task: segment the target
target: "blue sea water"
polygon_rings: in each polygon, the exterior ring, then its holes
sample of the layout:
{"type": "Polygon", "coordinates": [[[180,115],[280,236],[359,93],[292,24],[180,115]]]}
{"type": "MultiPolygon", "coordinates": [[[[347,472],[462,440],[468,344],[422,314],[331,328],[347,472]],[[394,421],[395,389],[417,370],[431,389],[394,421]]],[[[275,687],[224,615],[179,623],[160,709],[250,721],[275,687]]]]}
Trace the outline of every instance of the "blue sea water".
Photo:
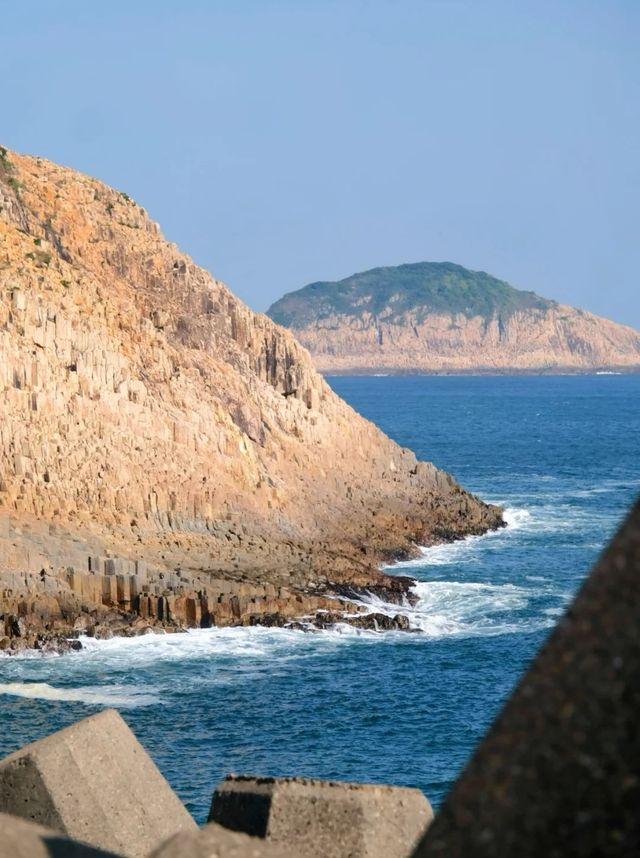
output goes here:
{"type": "Polygon", "coordinates": [[[312,634],[276,629],[197,630],[188,634],[86,643],[86,650],[66,656],[0,657],[0,755],[109,705],[118,708],[198,820],[205,820],[214,785],[229,771],[279,775],[292,774],[417,786],[437,805],[640,490],[640,375],[548,377],[337,377],[328,379],[337,392],[399,442],[453,473],[465,487],[507,508],[508,528],[496,533],[426,550],[420,559],[394,568],[415,577],[420,602],[408,612],[416,634],[360,632],[347,628],[312,634]]]}

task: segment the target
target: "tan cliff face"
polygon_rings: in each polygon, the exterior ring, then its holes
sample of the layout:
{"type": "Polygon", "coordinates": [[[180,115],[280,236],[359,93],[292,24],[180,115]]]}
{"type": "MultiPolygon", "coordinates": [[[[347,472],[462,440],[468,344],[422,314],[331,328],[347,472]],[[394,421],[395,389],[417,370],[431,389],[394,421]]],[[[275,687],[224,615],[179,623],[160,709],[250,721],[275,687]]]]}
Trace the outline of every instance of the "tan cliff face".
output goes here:
{"type": "Polygon", "coordinates": [[[384,312],[376,316],[365,312],[360,316],[334,315],[302,328],[292,328],[292,332],[311,353],[317,368],[321,371],[373,370],[442,372],[451,371],[524,371],[640,369],[640,333],[631,328],[565,305],[555,304],[545,309],[523,309],[506,318],[498,317],[488,320],[479,316],[469,318],[462,314],[431,314],[427,316],[409,312],[391,322],[384,321],[384,312]]]}
{"type": "Polygon", "coordinates": [[[410,550],[412,545],[482,530],[500,523],[500,513],[464,492],[449,476],[402,449],[338,398],[314,369],[308,354],[290,333],[243,305],[230,291],[163,238],[158,227],[135,202],[95,180],[44,160],[0,152],[0,571],[83,570],[119,557],[118,563],[145,562],[172,575],[172,582],[205,586],[210,577],[262,581],[305,587],[332,580],[371,580],[381,559],[410,550]]]}

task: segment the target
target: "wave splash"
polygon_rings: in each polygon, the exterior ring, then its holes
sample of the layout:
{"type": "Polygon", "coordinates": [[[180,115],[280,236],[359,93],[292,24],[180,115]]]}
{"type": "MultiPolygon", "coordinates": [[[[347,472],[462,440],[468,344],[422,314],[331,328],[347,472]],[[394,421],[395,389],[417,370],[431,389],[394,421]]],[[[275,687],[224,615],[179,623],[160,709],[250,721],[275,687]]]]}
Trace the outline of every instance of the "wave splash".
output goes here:
{"type": "Polygon", "coordinates": [[[506,538],[510,538],[516,531],[520,531],[529,527],[533,521],[531,514],[528,509],[507,507],[502,515],[506,523],[506,527],[479,535],[471,535],[457,541],[433,546],[420,546],[421,555],[417,558],[392,564],[384,568],[392,574],[394,570],[430,566],[447,565],[451,563],[470,562],[476,559],[476,549],[496,543],[496,547],[506,538]]]}
{"type": "MultiPolygon", "coordinates": [[[[505,540],[535,532],[541,526],[538,515],[519,507],[506,507],[504,514],[506,527],[483,535],[471,536],[457,542],[423,548],[419,559],[396,564],[390,570],[412,568],[413,576],[438,580],[417,580],[413,588],[417,601],[414,605],[388,603],[370,593],[357,600],[370,613],[406,616],[412,631],[431,639],[486,636],[527,632],[551,627],[569,600],[566,594],[554,591],[544,576],[527,576],[516,583],[459,580],[456,569],[464,564],[477,563],[485,552],[503,548],[505,540]],[[451,567],[446,570],[428,572],[430,567],[451,567]]],[[[404,631],[382,633],[340,623],[322,631],[310,626],[307,634],[292,629],[259,627],[190,630],[182,634],[150,634],[135,638],[114,638],[107,640],[81,638],[83,650],[71,656],[117,668],[125,659],[129,666],[148,667],[154,663],[213,661],[219,663],[233,662],[238,673],[250,672],[263,662],[280,663],[348,642],[380,641],[381,637],[409,641],[416,638],[404,631]]],[[[41,682],[0,684],[0,694],[39,699],[121,707],[151,705],[160,702],[158,696],[148,691],[143,694],[129,687],[58,688],[41,682]]],[[[217,676],[216,683],[228,682],[223,676],[217,676]]]]}
{"type": "Polygon", "coordinates": [[[538,599],[552,597],[557,606],[557,611],[561,613],[566,597],[559,593],[549,593],[544,588],[536,589],[510,584],[495,584],[438,580],[417,582],[412,589],[418,600],[416,604],[399,606],[387,603],[372,595],[360,600],[370,611],[391,616],[401,614],[407,617],[411,629],[431,638],[488,636],[536,631],[552,626],[551,614],[532,609],[538,599]]]}
{"type": "Polygon", "coordinates": [[[541,518],[535,510],[507,506],[503,512],[506,527],[480,535],[472,535],[454,542],[422,548],[420,557],[386,567],[387,572],[410,570],[411,575],[418,579],[412,589],[417,599],[416,604],[399,607],[372,596],[365,597],[362,602],[370,610],[391,616],[400,613],[408,618],[411,629],[432,638],[452,636],[485,636],[536,631],[554,626],[554,620],[565,608],[570,595],[554,588],[546,577],[529,578],[524,582],[460,580],[457,572],[463,567],[472,567],[462,577],[474,577],[474,567],[480,567],[487,563],[486,553],[503,550],[507,541],[514,539],[522,540],[551,526],[562,530],[556,518],[541,518]],[[433,567],[448,567],[437,572],[433,567]]]}

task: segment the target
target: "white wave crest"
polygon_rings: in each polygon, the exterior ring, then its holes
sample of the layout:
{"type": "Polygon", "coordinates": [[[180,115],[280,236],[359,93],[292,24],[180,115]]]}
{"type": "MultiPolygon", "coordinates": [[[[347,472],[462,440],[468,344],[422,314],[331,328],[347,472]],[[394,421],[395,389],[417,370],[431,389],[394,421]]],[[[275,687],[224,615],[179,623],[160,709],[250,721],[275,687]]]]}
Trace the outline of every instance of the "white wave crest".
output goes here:
{"type": "Polygon", "coordinates": [[[402,569],[465,563],[476,561],[478,549],[491,546],[494,541],[509,538],[515,532],[529,527],[532,520],[531,513],[526,509],[506,507],[504,511],[503,517],[507,527],[489,531],[485,534],[468,536],[456,541],[433,546],[420,546],[420,557],[409,560],[398,562],[385,567],[389,571],[402,569]]]}
{"type": "MultiPolygon", "coordinates": [[[[556,598],[563,605],[568,597],[564,594],[550,592],[546,586],[536,589],[508,584],[493,584],[474,582],[436,581],[420,581],[412,588],[419,601],[414,606],[390,604],[373,595],[365,597],[361,600],[370,611],[392,616],[399,614],[406,616],[411,629],[432,638],[455,636],[484,636],[533,631],[549,627],[554,624],[550,617],[557,615],[548,611],[529,611],[532,601],[541,596],[556,598]]],[[[562,607],[558,605],[557,612],[562,613],[562,607]]]]}
{"type": "Polygon", "coordinates": [[[255,626],[201,629],[190,629],[180,633],[151,633],[132,638],[116,637],[105,640],[81,637],[83,650],[74,655],[75,659],[83,657],[101,662],[121,662],[124,656],[131,664],[147,665],[151,662],[186,661],[208,657],[215,659],[233,659],[240,669],[257,661],[287,654],[296,643],[307,636],[290,629],[255,626]]]}
{"type": "Polygon", "coordinates": [[[123,686],[86,687],[78,688],[67,688],[55,687],[45,682],[11,682],[9,683],[0,683],[0,694],[30,699],[65,702],[74,702],[94,706],[110,706],[120,708],[126,708],[153,705],[161,703],[159,696],[148,691],[142,692],[123,686]]]}
{"type": "MultiPolygon", "coordinates": [[[[259,680],[285,667],[288,662],[320,656],[328,650],[344,645],[375,643],[388,639],[409,644],[417,638],[404,631],[382,633],[373,630],[356,628],[346,623],[339,623],[322,631],[309,625],[307,632],[284,628],[248,627],[193,629],[181,634],[154,633],[138,637],[107,639],[82,638],[83,649],[69,657],[80,674],[95,664],[103,671],[120,670],[124,664],[130,669],[148,670],[155,664],[181,663],[188,677],[190,665],[206,660],[212,666],[205,684],[220,686],[259,680]]],[[[392,616],[405,614],[412,630],[432,639],[453,636],[491,635],[528,630],[550,624],[549,618],[517,618],[517,611],[527,605],[531,592],[524,588],[507,585],[434,581],[417,583],[414,588],[419,601],[415,606],[390,604],[371,594],[359,600],[368,611],[392,616]]],[[[163,702],[154,688],[137,689],[125,686],[104,686],[80,688],[59,688],[46,682],[0,683],[0,693],[19,697],[120,707],[149,705],[163,702]]],[[[63,675],[65,658],[55,660],[55,669],[63,675]]],[[[40,659],[38,669],[50,669],[53,665],[44,665],[40,659]]],[[[12,658],[12,665],[18,665],[20,656],[12,658]]]]}
{"type": "MultiPolygon", "coordinates": [[[[515,530],[526,527],[531,518],[531,513],[528,509],[520,508],[506,507],[503,513],[503,517],[508,529],[515,530]]],[[[500,533],[504,531],[494,531],[491,533],[500,533]]]]}

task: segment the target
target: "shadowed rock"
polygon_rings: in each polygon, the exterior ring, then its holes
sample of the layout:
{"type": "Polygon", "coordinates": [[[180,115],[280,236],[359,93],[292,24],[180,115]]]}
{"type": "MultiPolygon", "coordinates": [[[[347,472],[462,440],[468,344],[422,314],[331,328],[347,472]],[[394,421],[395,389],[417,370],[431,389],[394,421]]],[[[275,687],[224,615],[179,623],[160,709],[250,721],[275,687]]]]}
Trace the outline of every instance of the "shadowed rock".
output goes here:
{"type": "Polygon", "coordinates": [[[34,821],[81,841],[134,858],[144,855],[177,832],[195,829],[195,823],[157,768],[118,713],[109,710],[88,718],[21,749],[0,762],[0,811],[34,821]]]}
{"type": "Polygon", "coordinates": [[[627,856],[640,854],[640,598],[640,504],[637,504],[516,690],[473,757],[416,852],[413,858],[471,856],[478,858],[554,856],[627,856]]]}
{"type": "Polygon", "coordinates": [[[103,851],[84,844],[72,841],[62,837],[54,831],[16,817],[0,813],[0,858],[118,858],[114,853],[103,851]]]}
{"type": "Polygon", "coordinates": [[[229,776],[214,792],[209,820],[286,847],[302,858],[393,858],[407,855],[424,829],[432,819],[431,807],[420,790],[387,786],[353,784],[295,778],[261,778],[229,776]]]}
{"type": "Polygon", "coordinates": [[[152,854],[149,858],[295,858],[299,858],[299,853],[290,852],[283,847],[258,838],[227,829],[214,823],[210,823],[197,832],[185,832],[176,835],[152,854]]]}

